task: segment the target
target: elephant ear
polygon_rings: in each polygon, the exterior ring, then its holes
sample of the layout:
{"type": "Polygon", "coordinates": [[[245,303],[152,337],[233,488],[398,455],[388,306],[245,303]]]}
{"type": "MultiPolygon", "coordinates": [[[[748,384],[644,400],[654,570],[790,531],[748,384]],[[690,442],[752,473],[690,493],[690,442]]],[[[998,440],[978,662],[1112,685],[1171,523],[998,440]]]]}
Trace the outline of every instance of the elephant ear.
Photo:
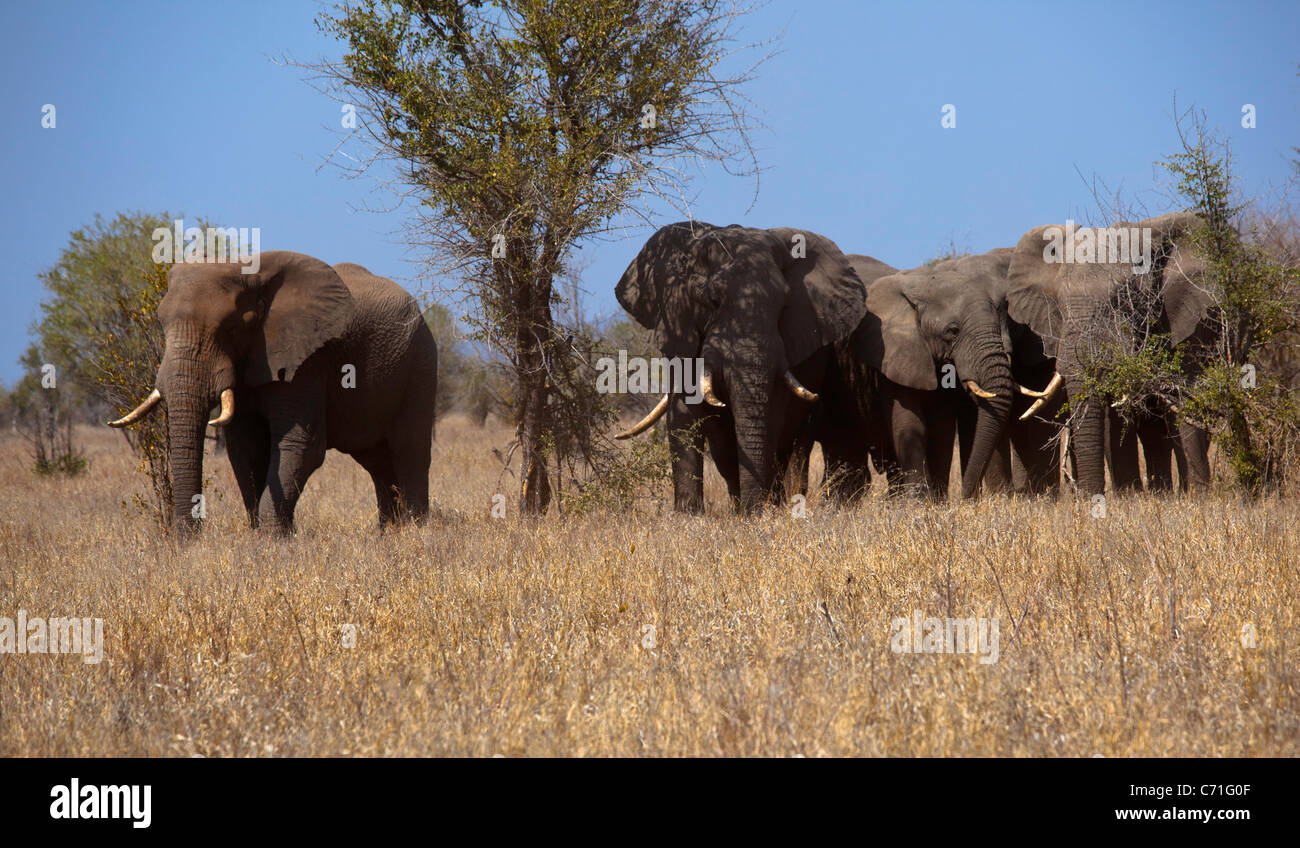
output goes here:
{"type": "MultiPolygon", "coordinates": [[[[1046,225],[1032,229],[1023,236],[1013,250],[1007,272],[1007,308],[1010,319],[1030,328],[1042,340],[1045,357],[1056,357],[1063,326],[1063,320],[1059,304],[1059,287],[1061,283],[1062,256],[1055,262],[1050,261],[1052,245],[1049,230],[1054,228],[1046,225]]],[[[1064,227],[1054,227],[1063,234],[1064,227]]]]}
{"type": "Polygon", "coordinates": [[[655,332],[658,347],[667,356],[691,357],[697,354],[700,341],[700,307],[692,298],[687,283],[707,279],[696,273],[697,253],[700,249],[709,250],[711,245],[700,245],[699,240],[720,229],[708,223],[688,221],[667,225],[654,233],[631,262],[615,286],[615,294],[619,303],[641,326],[655,332]]]}
{"type": "Polygon", "coordinates": [[[786,282],[786,300],[778,325],[784,344],[787,364],[792,367],[806,360],[818,350],[850,337],[866,313],[867,286],[856,272],[854,266],[833,241],[813,232],[788,228],[776,228],[768,231],[774,239],[773,256],[786,282]]]}
{"type": "Polygon", "coordinates": [[[244,376],[247,383],[254,386],[276,381],[291,381],[297,370],[308,357],[328,342],[341,336],[354,315],[355,302],[348,288],[333,268],[319,260],[297,253],[277,251],[261,254],[259,273],[250,276],[245,285],[257,289],[266,312],[244,366],[244,376]]]}
{"type": "Polygon", "coordinates": [[[933,354],[923,338],[916,309],[907,292],[911,279],[909,273],[897,273],[880,277],[869,285],[867,299],[867,315],[854,339],[855,352],[858,356],[895,383],[919,390],[936,390],[938,386],[933,354]]]}
{"type": "Polygon", "coordinates": [[[1152,228],[1152,244],[1159,253],[1154,260],[1160,274],[1162,300],[1169,323],[1172,343],[1178,344],[1190,337],[1205,318],[1212,303],[1208,265],[1195,249],[1194,241],[1197,230],[1203,225],[1202,219],[1193,212],[1177,212],[1142,221],[1138,226],[1152,228]]]}

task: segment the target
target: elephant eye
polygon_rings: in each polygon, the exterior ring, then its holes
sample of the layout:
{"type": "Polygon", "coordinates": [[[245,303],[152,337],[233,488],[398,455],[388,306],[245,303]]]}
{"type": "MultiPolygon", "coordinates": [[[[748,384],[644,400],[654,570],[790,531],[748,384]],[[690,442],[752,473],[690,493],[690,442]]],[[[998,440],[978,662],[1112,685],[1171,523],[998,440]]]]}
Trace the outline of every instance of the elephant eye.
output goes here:
{"type": "Polygon", "coordinates": [[[956,322],[952,322],[943,330],[943,337],[950,342],[956,339],[960,331],[960,325],[956,322]]]}

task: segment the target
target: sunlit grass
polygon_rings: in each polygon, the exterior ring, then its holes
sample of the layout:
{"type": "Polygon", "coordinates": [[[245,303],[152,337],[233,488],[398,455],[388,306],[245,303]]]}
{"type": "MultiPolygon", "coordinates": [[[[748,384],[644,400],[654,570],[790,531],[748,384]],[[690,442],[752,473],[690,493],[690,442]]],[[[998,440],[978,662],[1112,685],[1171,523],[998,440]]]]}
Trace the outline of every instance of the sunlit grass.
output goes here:
{"type": "Polygon", "coordinates": [[[1292,499],[1247,506],[1234,496],[1110,498],[1106,519],[1091,519],[1086,502],[995,498],[950,506],[875,498],[851,511],[832,511],[814,494],[807,519],[778,514],[743,522],[725,513],[716,476],[709,479],[710,516],[686,519],[650,503],[634,514],[516,520],[514,480],[492,453],[509,441],[504,429],[477,430],[454,420],[440,425],[431,478],[442,516],[423,527],[378,534],[370,479],[348,458],[334,454],[312,479],[299,511],[299,534],[283,541],[247,531],[225,457],[210,459],[209,520],[199,541],[176,550],[127,499],[145,485],[118,434],[84,430],[90,472],[68,481],[31,475],[19,440],[0,439],[0,613],[105,618],[105,656],[97,666],[69,656],[0,655],[0,755],[1048,755],[1295,755],[1300,752],[1300,645],[1297,608],[1300,510],[1292,499]],[[916,611],[928,616],[1000,618],[1000,660],[984,666],[973,656],[891,653],[891,620],[916,611]],[[512,512],[504,521],[490,519],[491,496],[505,492],[512,512]],[[343,625],[356,625],[356,647],[343,647],[343,625]],[[1244,626],[1253,626],[1256,647],[1243,646],[1244,626]]]}

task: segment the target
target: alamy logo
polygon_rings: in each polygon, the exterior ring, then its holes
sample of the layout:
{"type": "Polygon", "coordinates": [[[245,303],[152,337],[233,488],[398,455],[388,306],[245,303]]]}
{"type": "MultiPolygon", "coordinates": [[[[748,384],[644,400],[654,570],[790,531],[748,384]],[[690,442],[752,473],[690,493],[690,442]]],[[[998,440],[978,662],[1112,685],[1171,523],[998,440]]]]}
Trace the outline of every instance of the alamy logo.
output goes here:
{"type": "Polygon", "coordinates": [[[98,664],[103,658],[103,618],[28,618],[25,610],[19,609],[15,620],[5,616],[0,616],[0,654],[80,654],[86,664],[98,664]]]}
{"type": "Polygon", "coordinates": [[[1065,227],[1052,226],[1045,228],[1042,237],[1046,244],[1043,251],[1044,262],[1050,264],[1128,263],[1138,275],[1146,274],[1150,270],[1152,261],[1150,228],[1125,227],[1115,228],[1077,228],[1072,220],[1067,220],[1065,227]]]}
{"type": "Polygon", "coordinates": [[[895,653],[978,653],[980,664],[995,664],[999,658],[999,618],[926,618],[920,610],[914,610],[911,618],[896,618],[892,622],[891,650],[895,653]]]}
{"type": "Polygon", "coordinates": [[[698,358],[660,358],[628,357],[626,350],[619,350],[617,360],[611,357],[602,357],[596,361],[597,375],[596,388],[599,393],[663,394],[669,392],[686,395],[685,402],[689,404],[698,404],[705,399],[700,377],[704,374],[703,360],[698,358]]]}
{"type": "Polygon", "coordinates": [[[240,269],[242,274],[255,274],[260,268],[260,228],[210,227],[184,227],[184,219],[175,219],[172,228],[162,227],[154,229],[151,238],[155,242],[152,253],[152,261],[159,264],[185,263],[189,264],[239,261],[244,267],[240,269]]]}
{"type": "Polygon", "coordinates": [[[54,819],[130,819],[133,827],[138,829],[149,828],[151,821],[151,785],[103,785],[89,784],[82,786],[77,778],[73,778],[68,785],[57,785],[51,788],[50,796],[53,800],[50,806],[50,816],[54,819]]]}

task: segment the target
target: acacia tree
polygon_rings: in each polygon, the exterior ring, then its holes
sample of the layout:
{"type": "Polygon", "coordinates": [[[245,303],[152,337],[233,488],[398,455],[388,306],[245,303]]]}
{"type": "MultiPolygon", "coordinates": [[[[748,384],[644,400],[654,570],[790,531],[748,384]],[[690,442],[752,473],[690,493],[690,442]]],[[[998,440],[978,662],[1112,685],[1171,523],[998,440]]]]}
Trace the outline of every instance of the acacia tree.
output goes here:
{"type": "Polygon", "coordinates": [[[453,273],[474,308],[466,310],[476,337],[501,353],[512,367],[516,384],[513,401],[522,463],[520,509],[527,514],[544,512],[550,500],[546,453],[555,415],[565,413],[553,402],[561,359],[572,355],[554,317],[557,281],[574,246],[608,231],[624,216],[645,219],[645,202],[655,195],[683,207],[692,174],[703,161],[723,162],[730,172],[755,173],[741,84],[750,78],[759,61],[728,75],[720,70],[740,48],[733,32],[744,8],[714,0],[363,0],[322,16],[317,24],[347,45],[343,59],[309,66],[323,90],[354,111],[357,137],[369,147],[358,174],[383,160],[397,175],[387,185],[420,207],[409,226],[414,242],[427,249],[432,270],[453,273]]]}

